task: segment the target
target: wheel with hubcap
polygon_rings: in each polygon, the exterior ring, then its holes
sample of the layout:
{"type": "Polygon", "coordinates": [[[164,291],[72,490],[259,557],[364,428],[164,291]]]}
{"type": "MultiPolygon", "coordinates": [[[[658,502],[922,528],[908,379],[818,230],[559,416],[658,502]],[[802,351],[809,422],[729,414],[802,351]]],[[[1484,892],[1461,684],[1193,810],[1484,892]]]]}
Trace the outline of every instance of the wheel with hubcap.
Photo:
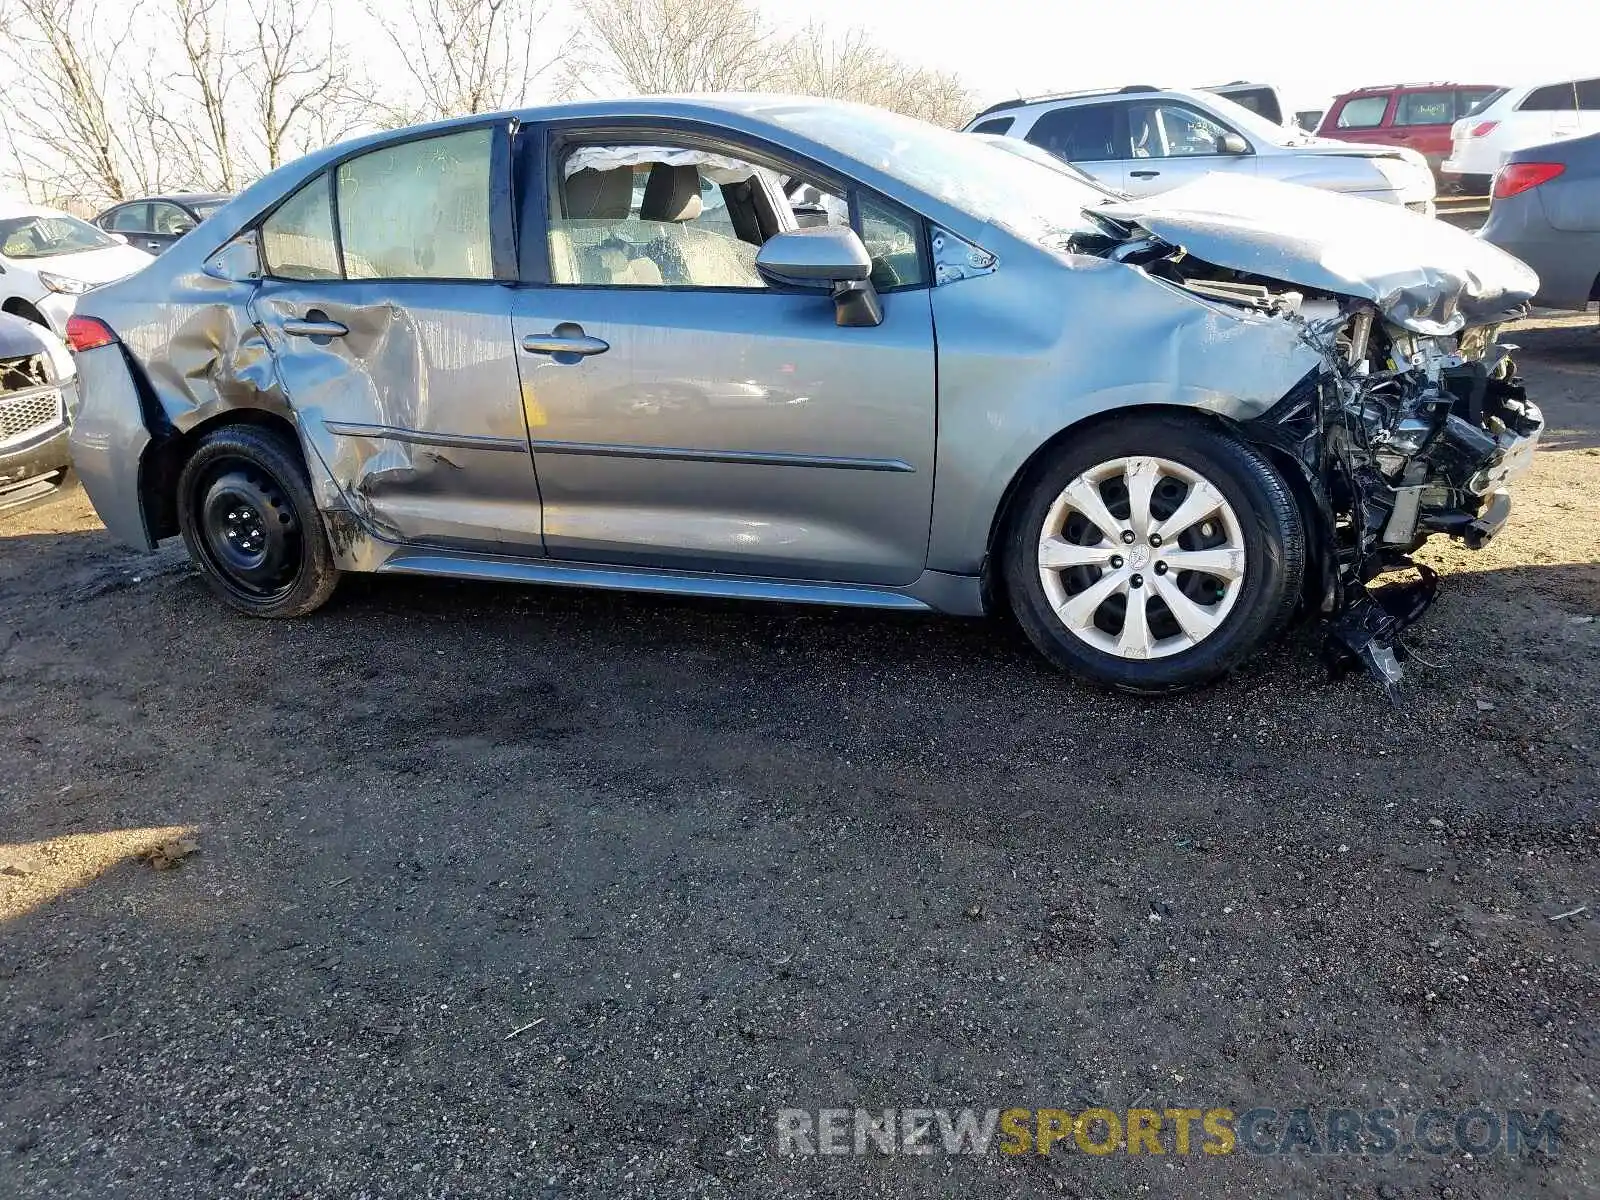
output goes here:
{"type": "Polygon", "coordinates": [[[275,617],[300,615],[319,607],[331,595],[339,576],[297,451],[275,432],[251,426],[228,426],[206,435],[186,463],[178,484],[179,522],[190,555],[211,589],[231,605],[253,615],[275,617]]]}
{"type": "Polygon", "coordinates": [[[1056,664],[1102,684],[1130,691],[1161,692],[1192,686],[1222,674],[1249,655],[1287,620],[1299,595],[1304,572],[1304,536],[1300,513],[1289,489],[1267,459],[1218,427],[1177,417],[1139,417],[1093,429],[1036,472],[1013,515],[1004,547],[1004,567],[1013,609],[1029,637],[1056,664]]]}

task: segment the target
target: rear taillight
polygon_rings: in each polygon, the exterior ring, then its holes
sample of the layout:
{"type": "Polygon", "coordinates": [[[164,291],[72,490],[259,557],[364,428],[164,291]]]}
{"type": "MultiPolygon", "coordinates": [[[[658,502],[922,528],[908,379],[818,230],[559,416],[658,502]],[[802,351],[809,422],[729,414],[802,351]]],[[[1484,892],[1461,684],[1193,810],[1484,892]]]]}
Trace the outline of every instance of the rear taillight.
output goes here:
{"type": "Polygon", "coordinates": [[[101,320],[85,316],[73,315],[68,318],[66,330],[66,339],[72,351],[84,351],[117,343],[117,337],[111,328],[101,320]]]}
{"type": "Polygon", "coordinates": [[[1505,165],[1496,176],[1493,191],[1494,199],[1504,199],[1514,196],[1550,181],[1564,172],[1564,163],[1526,163],[1520,162],[1505,165]]]}
{"type": "Polygon", "coordinates": [[[1499,122],[1491,120],[1479,122],[1471,126],[1466,135],[1470,138],[1478,138],[1486,136],[1498,127],[1499,122]]]}

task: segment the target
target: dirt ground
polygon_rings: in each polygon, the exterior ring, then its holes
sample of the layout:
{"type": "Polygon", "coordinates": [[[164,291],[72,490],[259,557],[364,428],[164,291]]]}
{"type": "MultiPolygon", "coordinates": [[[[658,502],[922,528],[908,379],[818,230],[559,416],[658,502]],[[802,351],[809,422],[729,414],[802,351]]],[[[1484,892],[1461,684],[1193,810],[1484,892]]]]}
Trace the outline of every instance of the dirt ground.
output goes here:
{"type": "Polygon", "coordinates": [[[1444,1198],[1600,1195],[1597,764],[1600,760],[1600,338],[1593,313],[1519,328],[1525,374],[1552,427],[1506,533],[1485,552],[1432,549],[1443,597],[1410,640],[1417,653],[1399,711],[1364,677],[1327,681],[1312,630],[1297,632],[1218,687],[1160,703],[1101,695],[1055,675],[1006,624],[443,583],[354,580],[315,618],[271,624],[233,616],[208,596],[176,548],[143,557],[113,547],[80,493],[0,522],[0,705],[9,718],[0,763],[0,1196],[17,1197],[1367,1196],[1444,1198]],[[783,1107],[1092,1107],[1126,1107],[1556,1109],[1565,1119],[1559,1150],[1528,1155],[1106,1155],[777,1157],[774,1116],[783,1107]]]}

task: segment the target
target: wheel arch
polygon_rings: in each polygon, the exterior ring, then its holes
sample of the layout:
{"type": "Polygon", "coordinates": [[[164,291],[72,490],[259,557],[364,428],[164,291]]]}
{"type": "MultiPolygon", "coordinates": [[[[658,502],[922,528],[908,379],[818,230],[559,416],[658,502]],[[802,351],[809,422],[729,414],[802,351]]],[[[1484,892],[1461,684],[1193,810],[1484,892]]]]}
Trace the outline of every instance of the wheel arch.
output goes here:
{"type": "Polygon", "coordinates": [[[151,444],[140,467],[140,491],[150,535],[157,540],[178,535],[177,496],[178,480],[188,459],[206,435],[218,429],[233,426],[250,426],[278,432],[300,453],[300,441],[295,423],[278,410],[264,407],[233,407],[211,414],[195,424],[151,444]]]}
{"type": "MultiPolygon", "coordinates": [[[[1020,502],[1027,494],[1029,484],[1067,442],[1096,428],[1130,418],[1153,416],[1188,421],[1239,435],[1239,425],[1211,411],[1190,406],[1155,403],[1098,410],[1059,430],[1043,442],[1026,458],[1007,483],[992,517],[985,544],[982,586],[985,603],[991,612],[1006,612],[1004,573],[1000,568],[998,549],[1020,502]]],[[[1274,460],[1275,468],[1282,472],[1283,466],[1274,460]]],[[[1295,501],[1302,502],[1297,492],[1295,501]]]]}
{"type": "Polygon", "coordinates": [[[48,328],[48,323],[38,308],[32,303],[21,297],[13,296],[0,303],[0,311],[25,319],[48,328]]]}

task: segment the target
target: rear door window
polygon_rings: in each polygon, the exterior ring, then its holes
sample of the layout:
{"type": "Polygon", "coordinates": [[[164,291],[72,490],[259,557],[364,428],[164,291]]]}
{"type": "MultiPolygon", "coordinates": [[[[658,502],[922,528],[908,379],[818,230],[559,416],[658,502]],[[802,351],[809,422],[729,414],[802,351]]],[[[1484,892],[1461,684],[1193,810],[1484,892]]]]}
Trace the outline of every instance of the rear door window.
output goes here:
{"type": "Polygon", "coordinates": [[[115,211],[107,226],[111,231],[124,233],[149,231],[150,226],[148,216],[149,205],[143,203],[127,205],[115,211]]]}
{"type": "Polygon", "coordinates": [[[1399,98],[1393,124],[1403,126],[1447,125],[1455,120],[1455,93],[1451,91],[1403,92],[1399,98]]]}
{"type": "Polygon", "coordinates": [[[1389,102],[1389,96],[1367,96],[1353,98],[1346,101],[1337,118],[1336,126],[1341,129],[1364,128],[1373,128],[1382,125],[1389,102]]]}
{"type": "Polygon", "coordinates": [[[344,162],[336,169],[340,240],[347,278],[493,280],[490,190],[491,156],[495,130],[481,128],[382,147],[344,162]]]}
{"type": "Polygon", "coordinates": [[[1069,161],[1103,161],[1125,157],[1125,151],[1116,145],[1117,105],[1101,104],[1066,107],[1050,110],[1038,117],[1026,136],[1027,141],[1069,161]]]}

